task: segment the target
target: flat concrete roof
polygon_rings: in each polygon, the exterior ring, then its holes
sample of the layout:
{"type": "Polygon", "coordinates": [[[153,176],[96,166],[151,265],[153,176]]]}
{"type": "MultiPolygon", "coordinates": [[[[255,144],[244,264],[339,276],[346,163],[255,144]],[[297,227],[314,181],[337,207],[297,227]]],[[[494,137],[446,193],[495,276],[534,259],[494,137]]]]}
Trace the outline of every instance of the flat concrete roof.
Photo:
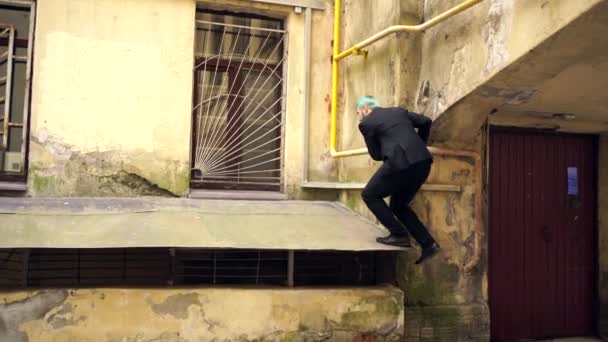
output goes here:
{"type": "Polygon", "coordinates": [[[199,200],[144,197],[140,198],[0,198],[0,248],[114,248],[137,247],[180,247],[258,249],[363,251],[398,250],[392,247],[376,243],[375,238],[386,234],[385,230],[338,203],[330,202],[295,201],[199,200]]]}

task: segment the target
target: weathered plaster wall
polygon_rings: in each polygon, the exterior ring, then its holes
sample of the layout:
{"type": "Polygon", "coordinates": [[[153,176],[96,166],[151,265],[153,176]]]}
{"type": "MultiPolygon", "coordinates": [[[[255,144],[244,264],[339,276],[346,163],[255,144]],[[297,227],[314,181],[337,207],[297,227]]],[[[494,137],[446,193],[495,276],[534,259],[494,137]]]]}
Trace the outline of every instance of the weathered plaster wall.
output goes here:
{"type": "MultiPolygon", "coordinates": [[[[419,90],[427,89],[428,97],[419,92],[417,108],[436,118],[436,128],[431,137],[434,143],[465,148],[477,135],[479,129],[489,115],[504,111],[525,114],[550,116],[555,110],[564,111],[572,110],[573,102],[581,117],[587,115],[588,104],[583,111],[583,103],[598,104],[601,96],[588,91],[557,93],[558,89],[571,89],[572,75],[582,76],[581,70],[587,72],[602,67],[598,63],[606,48],[602,38],[606,31],[605,16],[606,2],[598,1],[565,2],[543,1],[510,1],[484,1],[470,10],[428,31],[424,36],[419,90]]],[[[456,3],[452,1],[442,2],[428,1],[426,13],[428,17],[456,3]]],[[[594,89],[590,82],[588,89],[594,89]]]]}
{"type": "Polygon", "coordinates": [[[194,23],[195,2],[190,0],[129,1],[111,0],[80,1],[70,0],[51,0],[38,3],[32,99],[29,188],[31,195],[74,196],[96,195],[128,196],[140,194],[183,195],[188,190],[194,23]]]}
{"type": "Polygon", "coordinates": [[[487,306],[487,265],[484,256],[470,273],[465,272],[465,265],[470,263],[475,252],[475,188],[476,182],[474,160],[467,158],[436,158],[428,183],[457,184],[462,187],[462,192],[420,192],[411,205],[442,248],[440,255],[422,266],[415,265],[414,261],[418,257],[419,249],[404,253],[399,259],[397,271],[399,286],[406,294],[406,310],[408,317],[406,324],[407,340],[416,341],[431,337],[436,339],[456,341],[469,339],[484,340],[489,336],[489,312],[487,306]]]}
{"type": "MultiPolygon", "coordinates": [[[[355,103],[359,97],[366,95],[376,96],[383,106],[394,106],[411,107],[415,95],[418,72],[420,65],[420,35],[401,33],[370,46],[367,57],[357,56],[350,56],[340,62],[340,95],[338,105],[338,151],[364,147],[364,143],[358,128],[355,103]]],[[[344,1],[342,6],[343,16],[342,27],[343,33],[341,38],[343,50],[379,31],[391,25],[416,23],[420,20],[421,6],[417,3],[392,0],[383,0],[379,2],[353,1],[344,1]],[[384,18],[381,20],[373,20],[373,18],[384,18]]],[[[367,156],[357,156],[338,160],[340,171],[340,180],[346,182],[364,182],[376,164],[367,156]]]]}
{"type": "MultiPolygon", "coordinates": [[[[29,187],[32,195],[78,196],[87,195],[183,195],[188,187],[194,0],[141,1],[96,0],[85,3],[73,0],[53,0],[39,3],[33,97],[29,187]]],[[[404,106],[435,117],[556,31],[600,0],[544,1],[489,0],[425,33],[395,35],[370,47],[367,58],[351,56],[340,64],[339,149],[364,147],[357,126],[354,101],[361,95],[377,95],[385,106],[404,106]]],[[[463,265],[470,260],[473,250],[474,181],[472,160],[437,157],[429,182],[462,185],[461,193],[422,192],[412,204],[443,247],[441,255],[421,268],[411,265],[417,251],[406,252],[399,258],[399,284],[406,294],[408,339],[488,337],[485,260],[470,274],[463,273],[463,265]]],[[[303,133],[309,130],[309,180],[318,181],[366,182],[378,165],[365,156],[336,160],[328,156],[333,16],[333,1],[327,0],[327,11],[313,11],[310,127],[303,127],[304,79],[304,14],[296,14],[292,8],[255,4],[244,0],[204,1],[221,9],[239,9],[283,18],[289,32],[286,89],[285,160],[286,190],[291,198],[336,199],[337,191],[304,191],[300,188],[303,133]]],[[[461,1],[414,1],[382,0],[373,2],[351,0],[343,1],[343,49],[392,24],[419,23],[461,1]]],[[[449,127],[448,137],[465,136],[467,149],[481,151],[483,117],[467,115],[481,109],[473,105],[457,112],[459,125],[449,127]]],[[[360,191],[341,191],[339,199],[362,214],[371,217],[360,198],[360,191]]],[[[515,91],[508,94],[518,100],[528,93],[515,91]]]]}
{"type": "MultiPolygon", "coordinates": [[[[365,147],[364,141],[358,129],[358,120],[356,114],[356,102],[360,96],[369,95],[376,96],[383,106],[396,106],[409,107],[413,104],[416,82],[420,65],[420,36],[407,33],[402,33],[381,41],[368,47],[368,56],[351,56],[339,62],[340,95],[338,101],[338,151],[365,147]]],[[[394,0],[383,0],[378,3],[354,1],[343,1],[342,8],[342,22],[341,51],[389,26],[404,23],[417,23],[421,20],[422,7],[419,2],[409,2],[394,0]],[[369,18],[383,18],[383,20],[373,20],[369,18]]],[[[365,183],[380,164],[366,155],[334,159],[339,168],[339,181],[349,183],[365,183]]],[[[340,200],[356,211],[369,218],[374,219],[360,197],[360,190],[341,191],[340,200]]]]}
{"type": "Polygon", "coordinates": [[[211,341],[370,341],[399,341],[402,335],[404,317],[402,292],[393,288],[297,290],[273,289],[116,289],[69,290],[61,289],[33,292],[0,293],[0,340],[13,342],[94,341],[164,341],[168,342],[211,341]]]}
{"type": "MultiPolygon", "coordinates": [[[[408,314],[406,335],[410,341],[432,337],[457,339],[461,336],[473,336],[481,338],[487,336],[489,319],[482,289],[485,281],[484,266],[480,264],[479,271],[472,275],[464,275],[463,266],[472,255],[473,227],[474,182],[472,160],[437,158],[429,182],[438,183],[459,184],[464,188],[462,193],[425,192],[420,194],[413,205],[423,221],[427,223],[443,248],[442,256],[421,268],[413,265],[417,251],[406,252],[398,259],[398,283],[406,294],[406,310],[408,314]]],[[[364,145],[357,128],[354,103],[359,96],[369,94],[377,96],[384,106],[401,106],[412,109],[415,101],[420,63],[421,35],[399,34],[370,47],[368,57],[350,57],[341,63],[342,93],[339,104],[340,149],[360,148],[364,145]]],[[[396,24],[419,23],[422,18],[422,6],[417,2],[387,1],[383,5],[377,6],[353,1],[344,3],[344,48],[390,25],[396,24]],[[387,18],[381,21],[370,20],[361,25],[361,18],[387,18]]],[[[347,182],[366,182],[378,165],[365,155],[340,160],[340,180],[347,182]]],[[[372,219],[372,216],[360,199],[360,191],[342,191],[341,200],[352,208],[372,219]]]]}
{"type": "Polygon", "coordinates": [[[608,135],[604,134],[599,141],[599,149],[598,192],[599,199],[598,204],[598,211],[599,245],[598,249],[599,253],[599,272],[600,318],[599,324],[601,333],[604,337],[608,337],[608,135]]]}
{"type": "MultiPolygon", "coordinates": [[[[147,2],[142,0],[125,3],[115,0],[98,0],[85,4],[71,0],[52,0],[39,5],[36,36],[29,185],[31,195],[77,196],[82,195],[184,195],[188,186],[193,19],[195,2],[191,0],[147,2]]],[[[420,110],[433,117],[512,60],[590,6],[594,1],[567,2],[487,1],[423,34],[398,34],[370,47],[368,58],[351,57],[341,63],[341,92],[339,107],[339,146],[343,149],[362,146],[354,114],[354,100],[364,94],[375,94],[386,105],[399,105],[420,110]],[[513,24],[514,15],[522,18],[513,24]]],[[[365,181],[376,165],[365,156],[336,161],[328,155],[333,1],[327,0],[327,11],[313,11],[310,125],[303,128],[304,78],[304,16],[287,7],[255,4],[242,0],[202,2],[217,7],[250,11],[284,18],[289,35],[286,77],[285,174],[286,189],[291,198],[335,198],[335,193],[303,191],[299,186],[301,182],[302,137],[306,129],[310,137],[308,174],[311,181],[365,181]]],[[[418,23],[456,4],[456,0],[437,2],[383,0],[380,5],[356,1],[344,1],[342,10],[344,15],[342,45],[346,47],[391,24],[418,23]]]]}
{"type": "MultiPolygon", "coordinates": [[[[474,218],[475,192],[474,161],[467,158],[450,158],[436,157],[428,183],[452,184],[461,185],[462,192],[439,192],[421,191],[411,205],[442,247],[440,255],[422,266],[415,265],[414,261],[418,257],[419,249],[414,249],[403,253],[399,256],[397,266],[397,279],[399,286],[404,292],[407,317],[405,333],[408,341],[416,341],[431,338],[454,341],[472,338],[483,340],[489,336],[489,312],[487,306],[487,265],[484,257],[471,274],[464,272],[464,267],[472,258],[474,251],[474,218]]],[[[360,191],[344,191],[340,199],[350,207],[370,218],[374,218],[360,199],[360,191]]]]}
{"type": "MultiPolygon", "coordinates": [[[[605,251],[607,242],[606,213],[606,176],[608,172],[606,168],[606,135],[608,124],[605,92],[598,91],[606,81],[606,53],[608,46],[603,39],[608,29],[606,11],[608,3],[604,1],[578,17],[523,56],[514,61],[468,95],[458,101],[435,121],[436,131],[433,139],[452,146],[467,147],[475,131],[489,114],[489,123],[495,125],[534,128],[552,131],[594,134],[605,134],[600,141],[599,182],[599,296],[599,330],[605,337],[608,333],[607,282],[606,272],[608,256],[605,251]],[[572,121],[553,118],[553,113],[575,113],[578,117],[572,121]]],[[[547,18],[538,17],[539,22],[547,18]]]]}
{"type": "MultiPolygon", "coordinates": [[[[554,33],[602,0],[563,1],[529,0],[487,0],[449,20],[428,30],[422,37],[422,62],[419,81],[419,90],[428,85],[428,98],[419,94],[418,109],[435,118],[453,104],[515,60],[524,55],[554,33]]],[[[426,0],[423,17],[427,20],[463,1],[457,0],[426,0]]]]}
{"type": "MultiPolygon", "coordinates": [[[[39,5],[37,18],[30,154],[29,194],[35,196],[93,196],[186,195],[189,178],[192,69],[195,0],[149,2],[142,0],[126,3],[116,0],[97,0],[84,3],[71,0],[52,0],[39,5]]],[[[304,94],[304,48],[305,13],[296,13],[292,7],[258,4],[242,0],[225,1],[200,1],[201,6],[274,16],[285,20],[285,27],[288,32],[285,90],[285,146],[284,161],[286,190],[291,198],[336,199],[336,192],[301,190],[304,94]]],[[[333,13],[329,5],[326,11],[313,11],[311,63],[310,127],[309,178],[315,181],[337,180],[337,165],[328,155],[331,72],[333,13]]]]}
{"type": "MultiPolygon", "coordinates": [[[[421,192],[413,202],[414,209],[428,226],[442,247],[442,254],[422,267],[413,264],[419,250],[414,250],[401,254],[398,263],[398,283],[405,293],[406,315],[406,340],[413,341],[432,338],[455,341],[468,338],[485,339],[489,332],[489,316],[486,303],[485,280],[485,260],[470,274],[465,274],[464,266],[473,256],[475,183],[473,160],[465,158],[446,158],[436,157],[428,183],[454,184],[462,186],[462,192],[421,192]]],[[[357,126],[355,102],[360,95],[376,95],[384,106],[400,106],[413,110],[415,106],[420,67],[426,62],[421,57],[423,35],[402,33],[390,37],[371,46],[367,57],[352,56],[340,63],[341,93],[339,105],[339,150],[365,147],[357,126]]],[[[391,25],[400,24],[415,24],[422,21],[423,9],[422,2],[384,0],[381,5],[357,1],[346,1],[343,6],[343,49],[391,25]],[[369,20],[361,18],[383,18],[383,20],[369,20]]],[[[366,182],[379,165],[366,156],[338,159],[340,180],[346,182],[366,182]]],[[[361,200],[359,190],[342,191],[340,199],[350,207],[369,218],[374,218],[361,200]]],[[[473,150],[481,150],[479,141],[468,147],[473,150]]]]}
{"type": "MultiPolygon", "coordinates": [[[[309,127],[298,127],[302,131],[307,130],[310,138],[309,151],[309,166],[308,175],[310,181],[338,181],[338,174],[337,163],[329,154],[329,135],[331,95],[331,78],[333,30],[333,1],[327,0],[326,11],[313,11],[311,51],[310,108],[310,122],[309,127]]],[[[301,64],[298,69],[303,70],[301,64]]]]}
{"type": "Polygon", "coordinates": [[[312,33],[310,57],[311,68],[310,79],[310,97],[309,126],[304,128],[305,62],[304,56],[305,52],[304,37],[305,31],[305,19],[304,14],[297,14],[291,10],[287,19],[289,33],[288,68],[287,73],[288,85],[286,89],[287,114],[285,137],[285,168],[287,191],[290,198],[309,199],[323,199],[336,200],[336,191],[303,190],[300,186],[303,180],[302,174],[303,134],[309,135],[308,168],[307,173],[309,181],[336,181],[338,177],[338,170],[336,162],[329,156],[329,140],[331,77],[331,64],[333,29],[333,20],[332,1],[327,0],[327,10],[321,11],[315,10],[312,14],[312,33]]]}

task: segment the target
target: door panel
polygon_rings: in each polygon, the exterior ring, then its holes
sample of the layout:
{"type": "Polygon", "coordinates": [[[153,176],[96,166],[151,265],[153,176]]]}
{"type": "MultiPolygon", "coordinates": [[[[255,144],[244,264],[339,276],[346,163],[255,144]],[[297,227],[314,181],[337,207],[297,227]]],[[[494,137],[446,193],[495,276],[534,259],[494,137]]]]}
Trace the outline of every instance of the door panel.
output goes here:
{"type": "Polygon", "coordinates": [[[584,136],[513,132],[494,130],[491,135],[490,178],[489,283],[492,339],[508,341],[529,338],[593,335],[595,255],[595,159],[594,137],[584,136]],[[575,174],[568,175],[568,168],[575,170],[575,174]]]}

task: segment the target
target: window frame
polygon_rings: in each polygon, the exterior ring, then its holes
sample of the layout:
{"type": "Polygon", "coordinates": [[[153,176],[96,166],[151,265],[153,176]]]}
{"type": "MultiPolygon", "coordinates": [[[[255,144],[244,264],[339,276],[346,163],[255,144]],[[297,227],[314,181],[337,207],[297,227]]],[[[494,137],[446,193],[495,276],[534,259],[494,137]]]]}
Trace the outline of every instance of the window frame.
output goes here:
{"type": "MultiPolygon", "coordinates": [[[[279,159],[274,163],[279,171],[272,171],[272,176],[279,179],[276,185],[235,182],[231,179],[219,181],[198,181],[194,179],[199,176],[194,168],[196,153],[196,137],[198,136],[196,107],[199,96],[198,87],[200,79],[199,72],[202,68],[200,64],[205,58],[198,55],[195,49],[194,54],[193,87],[191,135],[190,147],[191,151],[190,155],[191,159],[190,189],[197,190],[246,190],[267,191],[283,193],[285,185],[285,132],[286,106],[285,99],[287,91],[286,72],[286,60],[268,64],[265,70],[260,62],[244,62],[243,67],[246,71],[249,67],[254,71],[260,71],[275,70],[272,75],[276,74],[281,78],[282,86],[276,90],[280,99],[278,106],[281,114],[280,119],[282,123],[276,135],[281,138],[277,142],[279,150],[277,154],[279,159]]],[[[198,4],[195,12],[221,16],[265,20],[280,23],[280,30],[285,30],[285,18],[258,14],[249,12],[233,11],[226,9],[219,10],[208,8],[198,4]]],[[[230,74],[231,70],[226,70],[229,64],[227,60],[221,59],[208,61],[207,66],[212,69],[219,65],[218,72],[224,72],[228,73],[229,82],[236,82],[236,91],[243,84],[243,80],[230,74]]],[[[288,41],[287,37],[281,44],[280,56],[287,56],[288,41]]],[[[241,95],[230,93],[230,97],[241,95]]],[[[235,175],[234,179],[239,178],[235,175]]]]}
{"type": "MultiPolygon", "coordinates": [[[[28,175],[29,153],[29,127],[31,111],[32,86],[33,64],[36,16],[36,2],[28,0],[0,0],[0,8],[13,9],[22,9],[29,10],[29,30],[27,40],[15,38],[12,42],[8,39],[9,50],[16,48],[27,48],[24,61],[21,55],[13,57],[15,62],[26,63],[25,74],[25,89],[23,99],[23,115],[21,123],[10,123],[10,100],[15,92],[12,88],[12,77],[8,77],[12,72],[14,65],[7,67],[10,69],[7,75],[6,94],[10,94],[10,96],[5,96],[9,103],[4,112],[0,114],[4,117],[2,130],[3,134],[0,144],[0,150],[8,149],[9,130],[6,126],[11,126],[15,127],[20,126],[22,130],[21,146],[20,150],[21,156],[20,160],[21,170],[18,172],[12,172],[4,171],[4,166],[0,167],[0,190],[19,191],[27,190],[25,187],[16,187],[15,183],[25,183],[28,175]]],[[[0,162],[4,163],[4,158],[0,158],[0,162]]]]}

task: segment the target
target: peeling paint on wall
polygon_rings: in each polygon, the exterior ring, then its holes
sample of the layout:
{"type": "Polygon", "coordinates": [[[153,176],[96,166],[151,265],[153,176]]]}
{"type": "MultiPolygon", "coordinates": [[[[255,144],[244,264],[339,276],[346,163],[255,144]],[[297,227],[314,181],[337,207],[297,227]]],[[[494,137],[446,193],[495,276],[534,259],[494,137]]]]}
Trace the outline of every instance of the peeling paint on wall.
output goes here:
{"type": "Polygon", "coordinates": [[[483,34],[488,53],[487,62],[485,66],[484,72],[487,76],[504,65],[509,59],[509,53],[507,45],[512,24],[513,16],[513,0],[492,0],[487,15],[487,20],[484,29],[483,34]]]}
{"type": "MultiPolygon", "coordinates": [[[[21,325],[27,322],[35,320],[41,320],[56,307],[61,308],[47,319],[49,324],[53,329],[59,329],[66,326],[67,321],[61,326],[60,318],[56,315],[65,315],[71,310],[71,306],[67,307],[61,306],[68,297],[68,290],[52,290],[39,292],[20,300],[11,301],[4,297],[4,304],[0,304],[0,341],[23,342],[27,342],[31,341],[27,333],[21,329],[21,325]]],[[[84,321],[79,319],[75,321],[70,322],[78,324],[84,321]]],[[[0,299],[4,296],[0,295],[0,299]]]]}
{"type": "Polygon", "coordinates": [[[76,147],[65,143],[59,138],[51,136],[43,129],[39,134],[32,134],[30,146],[32,159],[28,178],[30,194],[36,196],[156,196],[171,197],[185,193],[188,188],[188,168],[186,163],[175,160],[162,160],[155,154],[143,151],[132,153],[122,150],[111,150],[100,152],[82,152],[76,147]]]}
{"type": "Polygon", "coordinates": [[[209,341],[255,341],[259,342],[292,341],[357,341],[364,336],[374,341],[400,341],[403,334],[404,317],[402,292],[392,287],[378,287],[357,289],[211,289],[89,289],[71,290],[53,290],[39,294],[28,292],[0,293],[0,299],[7,303],[0,306],[0,341],[23,342],[68,341],[90,342],[125,341],[139,342],[158,341],[186,342],[209,341]]]}
{"type": "Polygon", "coordinates": [[[193,52],[195,1],[158,0],[152,4],[140,1],[127,2],[114,0],[75,3],[68,0],[50,0],[37,4],[36,32],[32,90],[32,110],[30,124],[30,151],[29,196],[135,196],[148,195],[163,196],[184,195],[188,192],[193,52]]]}
{"type": "Polygon", "coordinates": [[[503,99],[505,104],[516,105],[525,103],[535,94],[536,90],[534,89],[527,89],[499,88],[488,85],[480,86],[480,94],[485,97],[490,97],[499,98],[503,99]]]}
{"type": "Polygon", "coordinates": [[[76,326],[86,321],[86,316],[80,316],[76,317],[74,313],[75,308],[69,303],[67,303],[59,307],[58,307],[56,311],[50,313],[47,321],[50,326],[54,329],[60,329],[64,328],[68,326],[76,326]]]}
{"type": "Polygon", "coordinates": [[[178,294],[167,297],[162,303],[157,304],[151,303],[151,307],[154,312],[160,315],[169,315],[179,319],[186,319],[188,315],[188,308],[193,305],[201,306],[201,303],[197,294],[193,293],[188,294],[178,294]]]}

